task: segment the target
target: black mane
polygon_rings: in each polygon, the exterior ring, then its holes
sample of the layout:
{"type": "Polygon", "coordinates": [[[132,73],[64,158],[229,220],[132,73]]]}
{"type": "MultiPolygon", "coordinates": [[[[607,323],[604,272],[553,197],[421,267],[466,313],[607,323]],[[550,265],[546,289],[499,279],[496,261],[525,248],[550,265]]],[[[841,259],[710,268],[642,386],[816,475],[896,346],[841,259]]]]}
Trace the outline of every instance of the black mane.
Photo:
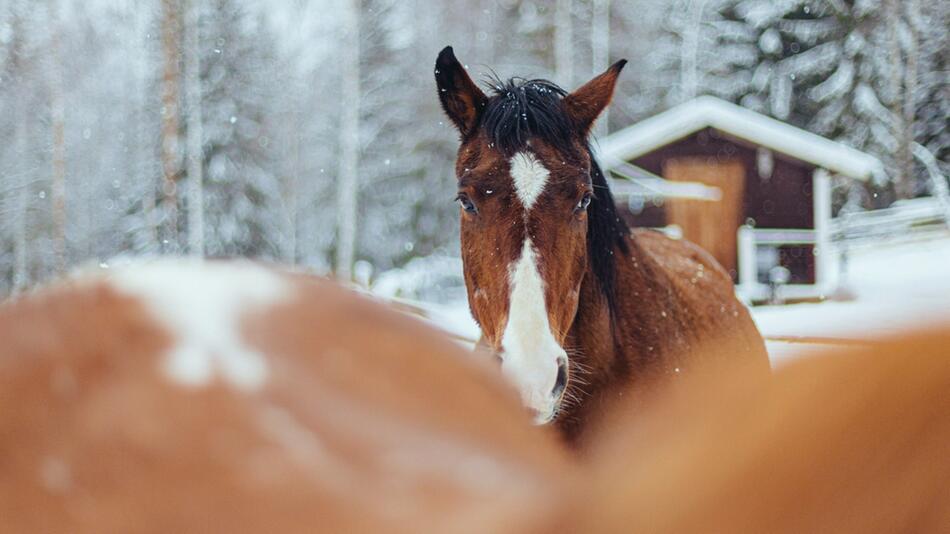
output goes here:
{"type": "Polygon", "coordinates": [[[563,111],[561,100],[568,93],[552,82],[538,79],[528,80],[520,78],[512,78],[505,82],[495,78],[489,80],[492,92],[481,117],[481,127],[485,129],[494,145],[505,154],[509,156],[525,148],[527,141],[534,136],[551,143],[555,148],[568,150],[575,135],[575,130],[569,118],[563,111]]]}
{"type": "MultiPolygon", "coordinates": [[[[513,78],[505,82],[494,78],[489,80],[492,92],[481,116],[480,126],[486,131],[491,142],[506,155],[511,155],[525,148],[531,137],[537,137],[558,149],[569,153],[574,150],[574,141],[580,134],[565,111],[561,101],[568,92],[548,80],[513,78]]],[[[616,251],[624,258],[630,253],[627,240],[630,230],[618,213],[606,180],[585,138],[583,143],[591,162],[590,178],[594,191],[594,197],[588,209],[588,246],[592,269],[607,300],[611,312],[616,311],[616,251]]]]}
{"type": "Polygon", "coordinates": [[[599,281],[612,313],[616,310],[616,259],[615,250],[619,252],[621,258],[626,258],[629,254],[628,238],[631,230],[618,212],[604,175],[588,146],[587,150],[591,157],[591,181],[595,193],[588,210],[588,249],[593,270],[599,281]]]}

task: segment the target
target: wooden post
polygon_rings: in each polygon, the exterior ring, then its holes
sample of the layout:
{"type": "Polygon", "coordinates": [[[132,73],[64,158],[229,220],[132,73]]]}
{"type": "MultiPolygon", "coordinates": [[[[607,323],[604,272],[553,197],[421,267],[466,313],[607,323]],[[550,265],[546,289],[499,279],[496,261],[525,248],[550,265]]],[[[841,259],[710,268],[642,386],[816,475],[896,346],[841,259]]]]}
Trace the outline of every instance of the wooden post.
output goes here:
{"type": "Polygon", "coordinates": [[[829,174],[825,169],[817,168],[813,173],[813,209],[816,243],[814,248],[816,285],[822,297],[833,292],[834,288],[834,254],[830,231],[832,214],[831,183],[829,174]]]}
{"type": "Polygon", "coordinates": [[[739,227],[737,234],[737,254],[738,274],[739,282],[737,290],[741,299],[747,302],[751,301],[755,295],[758,283],[756,255],[756,246],[754,229],[748,225],[744,225],[739,227]]]}

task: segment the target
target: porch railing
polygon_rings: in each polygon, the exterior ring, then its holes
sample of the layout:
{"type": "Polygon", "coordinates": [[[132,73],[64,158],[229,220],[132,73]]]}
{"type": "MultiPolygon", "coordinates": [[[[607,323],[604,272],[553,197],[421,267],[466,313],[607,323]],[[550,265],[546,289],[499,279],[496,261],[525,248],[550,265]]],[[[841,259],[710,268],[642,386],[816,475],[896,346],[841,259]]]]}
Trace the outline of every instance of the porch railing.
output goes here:
{"type": "MultiPolygon", "coordinates": [[[[741,226],[737,232],[738,266],[738,284],[737,291],[741,298],[749,302],[768,300],[777,289],[771,285],[759,281],[759,247],[768,246],[774,247],[787,246],[813,246],[816,253],[820,253],[817,248],[819,241],[819,233],[812,229],[762,229],[749,226],[741,226]]],[[[782,299],[799,299],[821,297],[821,281],[816,278],[820,275],[817,271],[815,284],[783,284],[778,290],[782,299]]]]}

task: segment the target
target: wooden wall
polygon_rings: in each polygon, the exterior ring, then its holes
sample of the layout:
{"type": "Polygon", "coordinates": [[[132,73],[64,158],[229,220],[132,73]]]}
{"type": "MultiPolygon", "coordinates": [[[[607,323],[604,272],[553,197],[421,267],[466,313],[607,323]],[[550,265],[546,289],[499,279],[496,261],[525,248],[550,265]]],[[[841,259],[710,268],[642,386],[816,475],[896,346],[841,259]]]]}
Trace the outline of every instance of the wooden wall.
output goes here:
{"type": "MultiPolygon", "coordinates": [[[[716,165],[738,160],[745,169],[745,183],[742,192],[742,214],[737,225],[749,222],[760,228],[777,228],[806,229],[813,228],[812,174],[814,166],[773,152],[773,171],[769,178],[760,177],[757,162],[757,146],[708,128],[636,159],[632,163],[652,173],[665,177],[670,161],[703,158],[716,165]]],[[[785,247],[780,252],[783,264],[792,270],[792,283],[812,283],[814,279],[814,258],[810,247],[785,247]]],[[[664,226],[668,224],[670,208],[665,202],[658,206],[649,203],[638,215],[625,210],[625,218],[635,226],[664,226]]],[[[626,203],[620,203],[622,208],[626,208],[626,203]]]]}

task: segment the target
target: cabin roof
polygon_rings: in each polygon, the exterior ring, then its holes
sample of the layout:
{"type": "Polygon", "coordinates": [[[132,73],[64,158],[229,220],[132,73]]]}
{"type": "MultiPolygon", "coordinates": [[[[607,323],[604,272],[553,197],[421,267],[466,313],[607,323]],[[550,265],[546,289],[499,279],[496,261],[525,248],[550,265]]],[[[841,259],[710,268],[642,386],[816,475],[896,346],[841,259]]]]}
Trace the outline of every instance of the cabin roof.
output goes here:
{"type": "Polygon", "coordinates": [[[883,167],[877,158],[850,147],[712,96],[700,96],[612,134],[602,142],[598,152],[604,166],[608,170],[624,162],[651,152],[673,143],[707,127],[711,127],[756,145],[762,146],[804,162],[850,177],[862,180],[882,176],[883,167]]]}

